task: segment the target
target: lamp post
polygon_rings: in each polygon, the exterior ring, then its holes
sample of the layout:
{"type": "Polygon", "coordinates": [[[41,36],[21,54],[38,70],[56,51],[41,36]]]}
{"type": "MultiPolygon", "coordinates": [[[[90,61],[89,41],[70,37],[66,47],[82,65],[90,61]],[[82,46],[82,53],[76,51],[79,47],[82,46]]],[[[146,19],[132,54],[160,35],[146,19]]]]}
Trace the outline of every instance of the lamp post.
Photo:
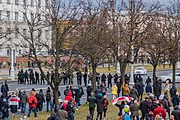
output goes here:
{"type": "Polygon", "coordinates": [[[130,78],[130,83],[131,85],[134,81],[134,62],[133,64],[134,58],[134,47],[135,46],[131,45],[131,62],[132,62],[130,66],[131,73],[130,78]]]}
{"type": "Polygon", "coordinates": [[[10,60],[11,64],[10,75],[11,80],[15,80],[15,71],[14,64],[15,54],[15,50],[12,46],[10,49],[10,60]]]}

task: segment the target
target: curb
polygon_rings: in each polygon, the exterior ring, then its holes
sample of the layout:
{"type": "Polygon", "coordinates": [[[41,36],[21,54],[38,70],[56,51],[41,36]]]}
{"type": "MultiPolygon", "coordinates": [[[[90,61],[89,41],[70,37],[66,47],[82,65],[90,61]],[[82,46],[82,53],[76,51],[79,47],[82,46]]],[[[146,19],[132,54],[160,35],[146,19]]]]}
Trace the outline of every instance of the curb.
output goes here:
{"type": "MultiPolygon", "coordinates": [[[[7,80],[7,83],[13,83],[17,82],[17,80],[7,80]]],[[[0,80],[0,84],[1,84],[6,80],[0,80]]]]}

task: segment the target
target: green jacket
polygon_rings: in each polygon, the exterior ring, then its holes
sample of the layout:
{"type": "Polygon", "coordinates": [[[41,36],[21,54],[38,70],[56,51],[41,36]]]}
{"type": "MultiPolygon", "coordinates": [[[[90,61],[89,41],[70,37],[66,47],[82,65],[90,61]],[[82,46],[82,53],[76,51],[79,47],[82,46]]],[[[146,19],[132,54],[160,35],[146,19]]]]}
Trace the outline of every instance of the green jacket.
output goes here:
{"type": "Polygon", "coordinates": [[[93,96],[89,96],[88,99],[89,104],[89,108],[95,108],[95,102],[96,98],[93,96]]]}

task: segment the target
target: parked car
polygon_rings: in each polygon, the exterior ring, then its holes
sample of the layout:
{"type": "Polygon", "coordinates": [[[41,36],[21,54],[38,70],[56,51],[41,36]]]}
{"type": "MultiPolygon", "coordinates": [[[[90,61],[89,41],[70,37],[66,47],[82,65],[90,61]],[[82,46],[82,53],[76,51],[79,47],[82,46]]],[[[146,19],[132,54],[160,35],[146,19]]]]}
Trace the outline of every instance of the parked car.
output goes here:
{"type": "Polygon", "coordinates": [[[147,70],[143,67],[137,67],[134,72],[134,74],[145,75],[147,75],[147,70]]]}
{"type": "MultiPolygon", "coordinates": [[[[173,74],[172,73],[167,75],[162,76],[158,76],[158,79],[161,79],[162,82],[166,82],[166,80],[170,80],[169,81],[170,84],[172,82],[173,74]]],[[[176,82],[180,82],[180,73],[177,73],[175,74],[176,82]]]]}

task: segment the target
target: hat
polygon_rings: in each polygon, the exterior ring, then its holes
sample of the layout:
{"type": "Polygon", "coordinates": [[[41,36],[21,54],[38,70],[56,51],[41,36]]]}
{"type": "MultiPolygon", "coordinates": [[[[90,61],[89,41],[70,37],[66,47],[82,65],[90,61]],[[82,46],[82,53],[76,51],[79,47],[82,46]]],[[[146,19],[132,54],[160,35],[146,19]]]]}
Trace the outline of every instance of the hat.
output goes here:
{"type": "Polygon", "coordinates": [[[124,112],[126,113],[129,112],[129,108],[124,108],[124,112]]]}
{"type": "Polygon", "coordinates": [[[7,101],[5,97],[3,100],[3,102],[6,102],[7,101]]]}
{"type": "Polygon", "coordinates": [[[32,87],[32,91],[35,91],[34,87],[33,89],[32,87]]]}

